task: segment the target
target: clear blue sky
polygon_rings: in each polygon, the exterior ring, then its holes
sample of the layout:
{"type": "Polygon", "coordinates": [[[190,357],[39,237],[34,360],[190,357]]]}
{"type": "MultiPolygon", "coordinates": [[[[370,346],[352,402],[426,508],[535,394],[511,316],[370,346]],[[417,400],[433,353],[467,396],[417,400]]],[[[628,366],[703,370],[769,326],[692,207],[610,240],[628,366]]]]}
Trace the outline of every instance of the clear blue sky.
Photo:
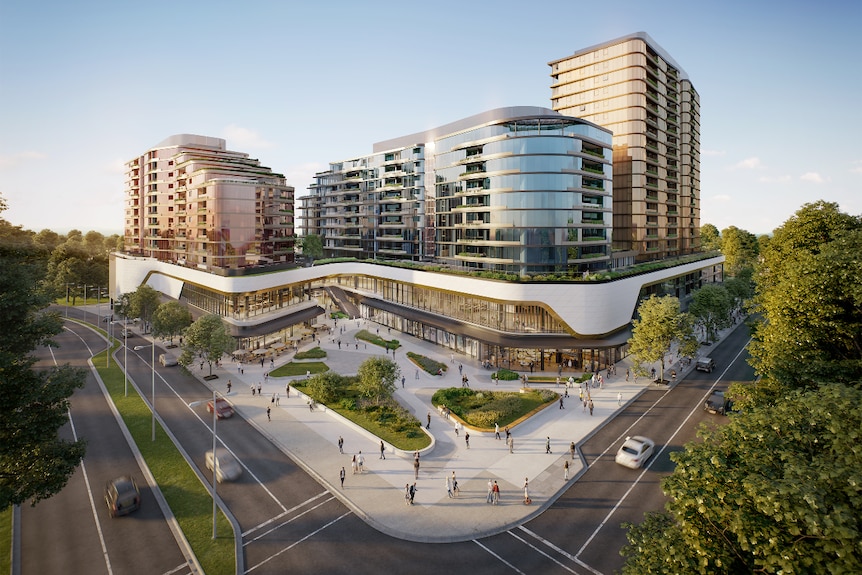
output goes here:
{"type": "Polygon", "coordinates": [[[723,228],[733,225],[757,234],[771,232],[804,203],[821,199],[838,202],[844,212],[862,214],[862,1],[619,1],[607,3],[580,0],[387,2],[369,1],[152,1],[148,2],[7,0],[0,5],[0,192],[10,206],[4,218],[30,229],[122,231],[123,163],[174,133],[193,133],[225,138],[230,150],[246,152],[287,177],[299,196],[329,162],[371,153],[373,143],[445,124],[495,107],[515,105],[550,106],[549,62],[589,46],[638,31],[648,32],[686,71],[702,99],[702,221],[723,228]]]}

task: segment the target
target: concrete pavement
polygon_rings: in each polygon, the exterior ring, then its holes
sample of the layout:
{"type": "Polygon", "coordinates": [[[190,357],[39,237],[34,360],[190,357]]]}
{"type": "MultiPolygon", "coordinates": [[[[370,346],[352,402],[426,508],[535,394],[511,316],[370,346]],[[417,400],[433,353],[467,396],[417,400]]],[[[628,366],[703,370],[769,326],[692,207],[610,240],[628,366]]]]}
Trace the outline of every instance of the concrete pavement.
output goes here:
{"type": "MultiPolygon", "coordinates": [[[[213,370],[220,378],[204,382],[208,368],[191,370],[206,384],[225,394],[228,380],[233,383],[229,399],[241,415],[371,526],[393,537],[420,542],[455,542],[493,535],[528,521],[549,506],[586,468],[579,449],[572,460],[569,450],[571,441],[578,445],[651,384],[645,379],[624,381],[629,359],[617,364],[617,374],[606,381],[603,388],[592,388],[593,414],[581,407],[576,387],[564,401],[564,410],[556,403],[511,429],[514,443],[513,452],[492,433],[470,431],[469,450],[462,431],[456,437],[454,422],[445,418],[431,405],[431,397],[438,388],[460,386],[459,362],[474,389],[519,390],[519,381],[492,383],[491,370],[482,368],[476,360],[457,355],[446,376],[438,377],[419,370],[405,355],[409,350],[443,362],[451,362],[450,351],[395,331],[385,337],[398,339],[402,345],[394,356],[406,380],[403,389],[399,380],[395,397],[424,424],[430,411],[432,445],[421,453],[418,479],[414,479],[414,456],[385,445],[385,459],[380,459],[380,439],[322,406],[310,411],[306,398],[292,388],[289,399],[284,389],[291,378],[266,378],[264,374],[274,369],[269,362],[242,365],[242,372],[231,362],[213,370]],[[497,481],[502,495],[499,505],[486,503],[489,480],[497,481]],[[461,493],[452,499],[447,494],[445,480],[454,470],[461,493]],[[352,474],[351,459],[361,451],[365,462],[363,474],[352,474]],[[413,506],[405,504],[405,486],[416,481],[417,491],[413,506]],[[523,504],[524,480],[528,480],[532,505],[523,504]],[[347,471],[343,489],[340,484],[339,473],[342,467],[347,471]],[[570,464],[568,481],[564,479],[564,462],[570,464]],[[546,454],[546,440],[550,436],[552,454],[546,454]],[[261,386],[262,393],[251,394],[251,386],[261,386]],[[339,436],[344,440],[343,454],[338,451],[339,436]],[[278,393],[278,406],[273,401],[273,395],[278,393]],[[266,407],[272,408],[268,421],[266,407]]],[[[344,375],[355,374],[361,362],[385,350],[360,341],[357,350],[352,336],[361,329],[375,330],[378,324],[343,320],[344,333],[333,330],[343,349],[328,335],[319,345],[329,353],[323,361],[330,369],[344,375]]],[[[274,368],[293,360],[293,353],[284,353],[274,360],[274,368]]],[[[543,386],[563,394],[564,388],[551,383],[543,386]]],[[[564,378],[582,372],[563,371],[564,378]]],[[[681,380],[685,369],[675,366],[681,380]]],[[[317,343],[307,342],[301,349],[311,348],[317,343]]],[[[557,377],[556,371],[543,374],[557,377]]]]}

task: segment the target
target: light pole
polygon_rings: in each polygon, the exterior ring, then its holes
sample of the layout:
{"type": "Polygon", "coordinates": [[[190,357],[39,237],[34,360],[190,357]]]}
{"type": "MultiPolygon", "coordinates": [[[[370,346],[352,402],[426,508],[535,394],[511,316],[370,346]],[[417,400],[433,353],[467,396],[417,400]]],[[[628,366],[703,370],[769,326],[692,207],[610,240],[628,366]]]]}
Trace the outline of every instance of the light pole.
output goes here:
{"type": "Polygon", "coordinates": [[[123,335],[124,337],[124,364],[123,368],[124,376],[124,397],[128,397],[128,388],[127,365],[127,353],[128,349],[127,345],[128,329],[126,322],[124,321],[123,335]]]}
{"type": "MultiPolygon", "coordinates": [[[[212,393],[212,411],[213,415],[212,430],[212,444],[213,464],[212,489],[211,487],[213,507],[213,530],[212,538],[214,541],[217,537],[217,470],[219,463],[216,455],[217,443],[217,418],[218,410],[217,399],[218,395],[222,395],[213,386],[212,393]]],[[[188,404],[191,408],[203,402],[192,402],[188,404]]]]}
{"type": "MultiPolygon", "coordinates": [[[[152,441],[155,442],[156,428],[155,384],[155,342],[154,339],[150,345],[152,351],[151,358],[152,383],[151,394],[152,429],[152,441]]],[[[135,351],[138,351],[148,346],[145,345],[135,346],[135,351]]]]}

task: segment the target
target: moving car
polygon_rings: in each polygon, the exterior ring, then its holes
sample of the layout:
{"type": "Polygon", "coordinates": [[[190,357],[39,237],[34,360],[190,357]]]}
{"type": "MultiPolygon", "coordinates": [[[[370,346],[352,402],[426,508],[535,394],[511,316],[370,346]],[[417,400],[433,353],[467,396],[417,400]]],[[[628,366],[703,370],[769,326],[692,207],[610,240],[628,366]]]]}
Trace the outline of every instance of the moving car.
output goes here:
{"type": "Polygon", "coordinates": [[[704,406],[705,411],[715,414],[725,415],[732,410],[733,402],[725,396],[724,392],[722,391],[715,390],[705,403],[704,406]]]}
{"type": "Polygon", "coordinates": [[[641,436],[627,437],[617,454],[615,460],[619,464],[634,469],[641,468],[652,455],[655,447],[654,440],[641,436]]]}
{"type": "Polygon", "coordinates": [[[134,480],[131,476],[122,476],[106,482],[105,500],[111,516],[114,517],[126,515],[140,508],[140,494],[137,486],[134,480]]]}
{"type": "MultiPolygon", "coordinates": [[[[217,418],[221,419],[233,417],[234,410],[231,404],[226,400],[222,398],[217,398],[215,402],[215,406],[217,418]]],[[[209,413],[213,413],[214,405],[211,399],[207,404],[207,410],[209,413]]]]}
{"type": "Polygon", "coordinates": [[[236,458],[223,448],[217,448],[214,456],[213,451],[207,451],[205,457],[207,470],[213,470],[213,466],[215,465],[216,480],[220,483],[237,479],[242,474],[242,468],[236,458]]]}
{"type": "Polygon", "coordinates": [[[695,369],[699,371],[711,372],[715,367],[715,363],[713,359],[709,357],[702,357],[697,360],[696,363],[695,369]]]}
{"type": "Polygon", "coordinates": [[[177,359],[173,356],[169,354],[164,353],[159,355],[159,362],[163,367],[174,366],[178,365],[177,359]]]}

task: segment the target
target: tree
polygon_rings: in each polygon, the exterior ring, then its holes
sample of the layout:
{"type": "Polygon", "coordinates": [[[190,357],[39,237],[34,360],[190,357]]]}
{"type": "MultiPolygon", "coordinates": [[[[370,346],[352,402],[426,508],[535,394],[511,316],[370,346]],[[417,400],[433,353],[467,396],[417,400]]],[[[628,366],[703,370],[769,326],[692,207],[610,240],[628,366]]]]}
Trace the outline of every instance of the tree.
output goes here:
{"type": "Polygon", "coordinates": [[[665,357],[670,353],[672,344],[676,341],[680,355],[693,357],[699,344],[695,336],[690,316],[680,312],[679,301],[676,297],[670,296],[658,297],[653,295],[648,299],[642,301],[638,308],[639,319],[633,320],[633,334],[629,340],[630,352],[635,361],[634,368],[639,371],[643,362],[651,363],[660,360],[660,379],[664,380],[665,357]]]}
{"type": "Polygon", "coordinates": [[[623,574],[667,572],[722,574],[749,573],[862,573],[862,499],[859,488],[862,453],[858,448],[862,435],[862,390],[839,384],[823,384],[818,391],[793,390],[773,406],[736,414],[725,425],[700,429],[700,441],[687,444],[684,451],[670,453],[677,466],[672,475],[662,480],[662,489],[670,498],[665,517],[651,516],[638,528],[629,528],[629,546],[622,551],[628,557],[623,574]]]}
{"type": "Polygon", "coordinates": [[[396,389],[396,381],[400,376],[400,369],[397,363],[386,358],[373,357],[364,361],[358,368],[357,375],[359,380],[358,385],[362,396],[374,400],[378,405],[381,399],[389,398],[396,389]]]}
{"type": "Polygon", "coordinates": [[[735,276],[746,269],[753,268],[756,262],[759,251],[757,239],[755,235],[731,225],[722,231],[721,238],[721,250],[725,258],[725,270],[728,275],[735,276]]]}
{"type": "Polygon", "coordinates": [[[212,365],[219,360],[226,353],[230,351],[236,346],[220,316],[213,314],[198,317],[184,332],[184,338],[183,351],[177,362],[188,368],[198,361],[209,364],[209,375],[212,376],[212,365]]]}
{"type": "Polygon", "coordinates": [[[192,315],[186,307],[179,303],[174,301],[170,301],[159,305],[153,315],[153,336],[163,338],[168,337],[172,345],[173,338],[178,335],[193,322],[192,315]]]}
{"type": "Polygon", "coordinates": [[[319,235],[313,234],[309,234],[301,239],[300,243],[303,255],[313,260],[322,258],[324,254],[322,239],[319,235]]]}
{"type": "Polygon", "coordinates": [[[702,248],[707,251],[719,251],[721,248],[721,240],[719,231],[715,225],[706,223],[700,227],[700,236],[702,248]]]}
{"type": "Polygon", "coordinates": [[[153,316],[160,303],[159,301],[160,297],[159,292],[145,283],[136,289],[129,297],[129,307],[130,317],[136,318],[140,318],[143,323],[145,329],[152,322],[153,316]]]}
{"type": "MultiPolygon", "coordinates": [[[[51,300],[40,287],[48,252],[39,246],[22,246],[20,234],[12,234],[0,240],[0,375],[0,459],[0,510],[29,500],[34,504],[60,491],[81,461],[85,451],[85,440],[65,441],[58,436],[58,429],[68,422],[68,397],[85,382],[83,372],[67,366],[45,370],[34,370],[35,359],[31,355],[38,345],[52,345],[51,338],[62,330],[62,325],[58,315],[42,311],[51,300]]],[[[0,196],[0,213],[5,205],[0,196]]],[[[7,223],[0,219],[0,229],[7,223]]]]}
{"type": "Polygon", "coordinates": [[[731,311],[732,307],[731,299],[727,289],[722,285],[711,283],[703,286],[693,293],[693,299],[687,312],[697,321],[703,325],[706,332],[707,341],[713,342],[717,335],[718,330],[732,325],[731,311]]]}
{"type": "Polygon", "coordinates": [[[316,374],[309,378],[307,385],[308,394],[316,401],[325,404],[331,404],[337,401],[340,397],[343,389],[346,384],[345,377],[333,371],[327,371],[327,372],[316,374]]]}

